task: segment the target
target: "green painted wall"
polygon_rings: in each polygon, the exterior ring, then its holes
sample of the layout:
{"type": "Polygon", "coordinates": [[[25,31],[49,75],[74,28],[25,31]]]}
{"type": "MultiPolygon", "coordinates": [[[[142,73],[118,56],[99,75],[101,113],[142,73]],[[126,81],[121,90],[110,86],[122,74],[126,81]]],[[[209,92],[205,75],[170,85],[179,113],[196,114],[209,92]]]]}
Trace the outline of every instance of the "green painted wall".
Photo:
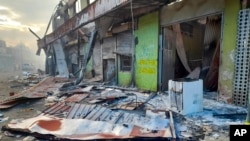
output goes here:
{"type": "Polygon", "coordinates": [[[135,33],[136,37],[138,37],[138,44],[136,45],[135,54],[135,83],[137,87],[137,88],[146,90],[157,91],[157,81],[158,69],[157,71],[158,65],[157,66],[158,62],[157,63],[158,57],[158,45],[159,25],[159,12],[155,12],[146,15],[140,18],[139,19],[138,28],[135,33]]]}
{"type": "Polygon", "coordinates": [[[118,65],[117,70],[118,68],[118,85],[125,87],[127,87],[131,85],[132,78],[132,74],[131,71],[121,71],[120,68],[120,57],[117,57],[118,61],[118,65]]]}
{"type": "Polygon", "coordinates": [[[126,71],[122,72],[124,71],[120,71],[119,73],[118,71],[118,84],[121,86],[125,86],[126,87],[130,85],[131,83],[131,79],[132,77],[131,72],[126,71]]]}
{"type": "Polygon", "coordinates": [[[226,0],[225,3],[224,19],[223,30],[223,37],[221,49],[221,61],[219,79],[219,88],[220,94],[221,94],[232,97],[233,85],[234,63],[233,61],[234,57],[234,52],[236,45],[237,25],[237,21],[238,13],[240,9],[240,1],[238,0],[226,0]]]}

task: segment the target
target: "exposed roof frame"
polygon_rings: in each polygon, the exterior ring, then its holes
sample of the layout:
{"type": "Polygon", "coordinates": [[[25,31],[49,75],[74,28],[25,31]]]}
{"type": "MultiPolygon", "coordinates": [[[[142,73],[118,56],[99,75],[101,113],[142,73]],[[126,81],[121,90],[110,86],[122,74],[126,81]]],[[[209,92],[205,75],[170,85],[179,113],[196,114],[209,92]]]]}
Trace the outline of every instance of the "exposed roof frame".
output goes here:
{"type": "MultiPolygon", "coordinates": [[[[119,9],[129,9],[130,4],[131,0],[120,0],[116,1],[98,0],[93,3],[75,15],[75,16],[68,20],[53,32],[38,40],[37,43],[39,48],[44,48],[49,44],[53,43],[56,40],[66,35],[71,32],[72,32],[85,25],[94,21],[99,18],[108,14],[116,11],[119,9]],[[107,2],[111,2],[108,5],[107,2]]],[[[144,13],[149,12],[155,9],[160,6],[164,5],[174,0],[147,0],[147,3],[145,3],[145,0],[132,0],[134,4],[134,10],[137,11],[135,15],[136,16],[140,15],[144,13]],[[146,6],[149,9],[145,9],[146,6]]],[[[123,18],[128,18],[130,17],[126,15],[125,14],[123,18]]]]}

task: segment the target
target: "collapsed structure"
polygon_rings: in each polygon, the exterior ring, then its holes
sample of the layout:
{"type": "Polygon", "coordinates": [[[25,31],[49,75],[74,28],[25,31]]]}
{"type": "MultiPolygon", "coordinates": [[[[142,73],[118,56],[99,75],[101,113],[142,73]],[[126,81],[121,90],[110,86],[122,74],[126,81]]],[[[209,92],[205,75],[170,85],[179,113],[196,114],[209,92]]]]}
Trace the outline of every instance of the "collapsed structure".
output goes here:
{"type": "MultiPolygon", "coordinates": [[[[175,130],[171,110],[184,115],[196,112],[200,112],[209,105],[203,98],[203,91],[209,91],[218,92],[217,100],[221,97],[227,97],[225,101],[243,107],[248,106],[249,78],[249,37],[248,32],[250,9],[245,9],[248,5],[248,1],[214,0],[118,0],[98,0],[94,1],[80,0],[70,0],[60,2],[52,16],[48,27],[52,24],[53,32],[38,40],[38,56],[43,48],[46,55],[46,73],[67,78],[73,76],[77,78],[72,82],[63,85],[59,84],[55,87],[61,90],[55,94],[76,94],[44,111],[40,116],[26,120],[21,123],[10,123],[6,129],[27,130],[32,133],[53,134],[56,138],[77,139],[103,139],[145,137],[163,137],[168,138],[195,137],[194,133],[187,135],[181,134],[183,126],[178,127],[178,134],[175,130]],[[153,112],[154,118],[143,115],[138,116],[131,113],[115,112],[105,107],[111,107],[117,109],[134,110],[146,105],[149,100],[154,100],[149,107],[147,112],[153,112]],[[114,90],[115,86],[130,87],[154,93],[143,98],[142,93],[131,92],[131,89],[124,88],[122,92],[114,90]],[[107,87],[92,85],[94,81],[112,85],[112,90],[105,91],[107,87]],[[71,123],[78,126],[70,133],[67,125],[71,123]],[[92,128],[95,124],[98,130],[85,130],[87,126],[92,128]],[[88,104],[95,104],[104,101],[108,103],[101,106],[88,104]],[[129,103],[131,97],[137,100],[129,103]],[[111,98],[119,101],[108,102],[111,98]],[[48,124],[55,124],[52,129],[48,124]],[[137,121],[141,120],[145,121],[144,124],[137,121]],[[159,124],[167,125],[162,128],[159,124]],[[151,126],[145,123],[156,124],[151,126]],[[161,98],[158,102],[154,99],[161,98]],[[102,125],[108,127],[103,129],[102,125]],[[163,95],[157,93],[161,91],[163,95]],[[125,101],[125,105],[121,104],[125,101]]],[[[246,114],[246,110],[232,106],[229,114],[246,114]]],[[[185,131],[197,132],[200,128],[193,130],[185,125],[185,131]]],[[[227,113],[218,113],[218,108],[217,115],[223,115],[227,113]]]]}
{"type": "Polygon", "coordinates": [[[120,86],[134,86],[140,89],[152,91],[164,91],[168,90],[168,80],[183,78],[196,69],[196,78],[203,79],[204,90],[211,91],[218,91],[220,96],[225,95],[228,101],[240,106],[246,107],[248,95],[248,69],[243,67],[248,67],[247,62],[247,55],[243,53],[244,46],[248,46],[248,35],[244,32],[248,25],[248,14],[248,10],[242,10],[238,18],[240,7],[244,8],[249,4],[244,1],[230,1],[224,0],[208,1],[164,0],[145,1],[141,0],[118,0],[114,1],[106,0],[100,0],[90,3],[84,0],[80,1],[71,0],[66,3],[62,2],[58,5],[56,10],[51,19],[51,23],[54,31],[43,38],[38,40],[38,54],[43,48],[47,56],[47,73],[52,74],[58,74],[62,76],[68,77],[69,73],[78,74],[80,69],[85,79],[95,78],[97,80],[105,82],[112,82],[120,86]],[[247,75],[239,76],[242,71],[247,75]],[[237,26],[239,35],[237,37],[237,26]],[[247,44],[242,45],[243,41],[247,44]]]}

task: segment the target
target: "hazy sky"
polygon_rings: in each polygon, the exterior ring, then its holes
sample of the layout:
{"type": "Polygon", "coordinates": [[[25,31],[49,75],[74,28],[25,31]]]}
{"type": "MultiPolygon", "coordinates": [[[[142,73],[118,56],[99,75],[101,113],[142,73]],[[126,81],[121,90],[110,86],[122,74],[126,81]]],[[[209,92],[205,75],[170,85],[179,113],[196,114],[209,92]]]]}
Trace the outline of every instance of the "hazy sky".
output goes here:
{"type": "Polygon", "coordinates": [[[29,32],[28,27],[29,27],[34,31],[41,37],[43,37],[48,23],[54,9],[57,4],[58,4],[59,0],[0,0],[0,39],[5,40],[7,45],[10,46],[14,46],[22,42],[23,43],[28,47],[36,49],[37,47],[36,42],[37,38],[29,32]]]}

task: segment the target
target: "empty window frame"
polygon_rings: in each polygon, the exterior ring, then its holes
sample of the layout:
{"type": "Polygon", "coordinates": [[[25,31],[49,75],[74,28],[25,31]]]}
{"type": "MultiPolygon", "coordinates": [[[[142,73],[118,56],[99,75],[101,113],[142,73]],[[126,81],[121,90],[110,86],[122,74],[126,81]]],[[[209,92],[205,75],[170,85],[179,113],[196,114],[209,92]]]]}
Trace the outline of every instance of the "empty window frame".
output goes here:
{"type": "Polygon", "coordinates": [[[131,71],[131,63],[132,65],[131,61],[131,57],[129,56],[125,56],[121,55],[120,58],[120,71],[131,71]]]}

